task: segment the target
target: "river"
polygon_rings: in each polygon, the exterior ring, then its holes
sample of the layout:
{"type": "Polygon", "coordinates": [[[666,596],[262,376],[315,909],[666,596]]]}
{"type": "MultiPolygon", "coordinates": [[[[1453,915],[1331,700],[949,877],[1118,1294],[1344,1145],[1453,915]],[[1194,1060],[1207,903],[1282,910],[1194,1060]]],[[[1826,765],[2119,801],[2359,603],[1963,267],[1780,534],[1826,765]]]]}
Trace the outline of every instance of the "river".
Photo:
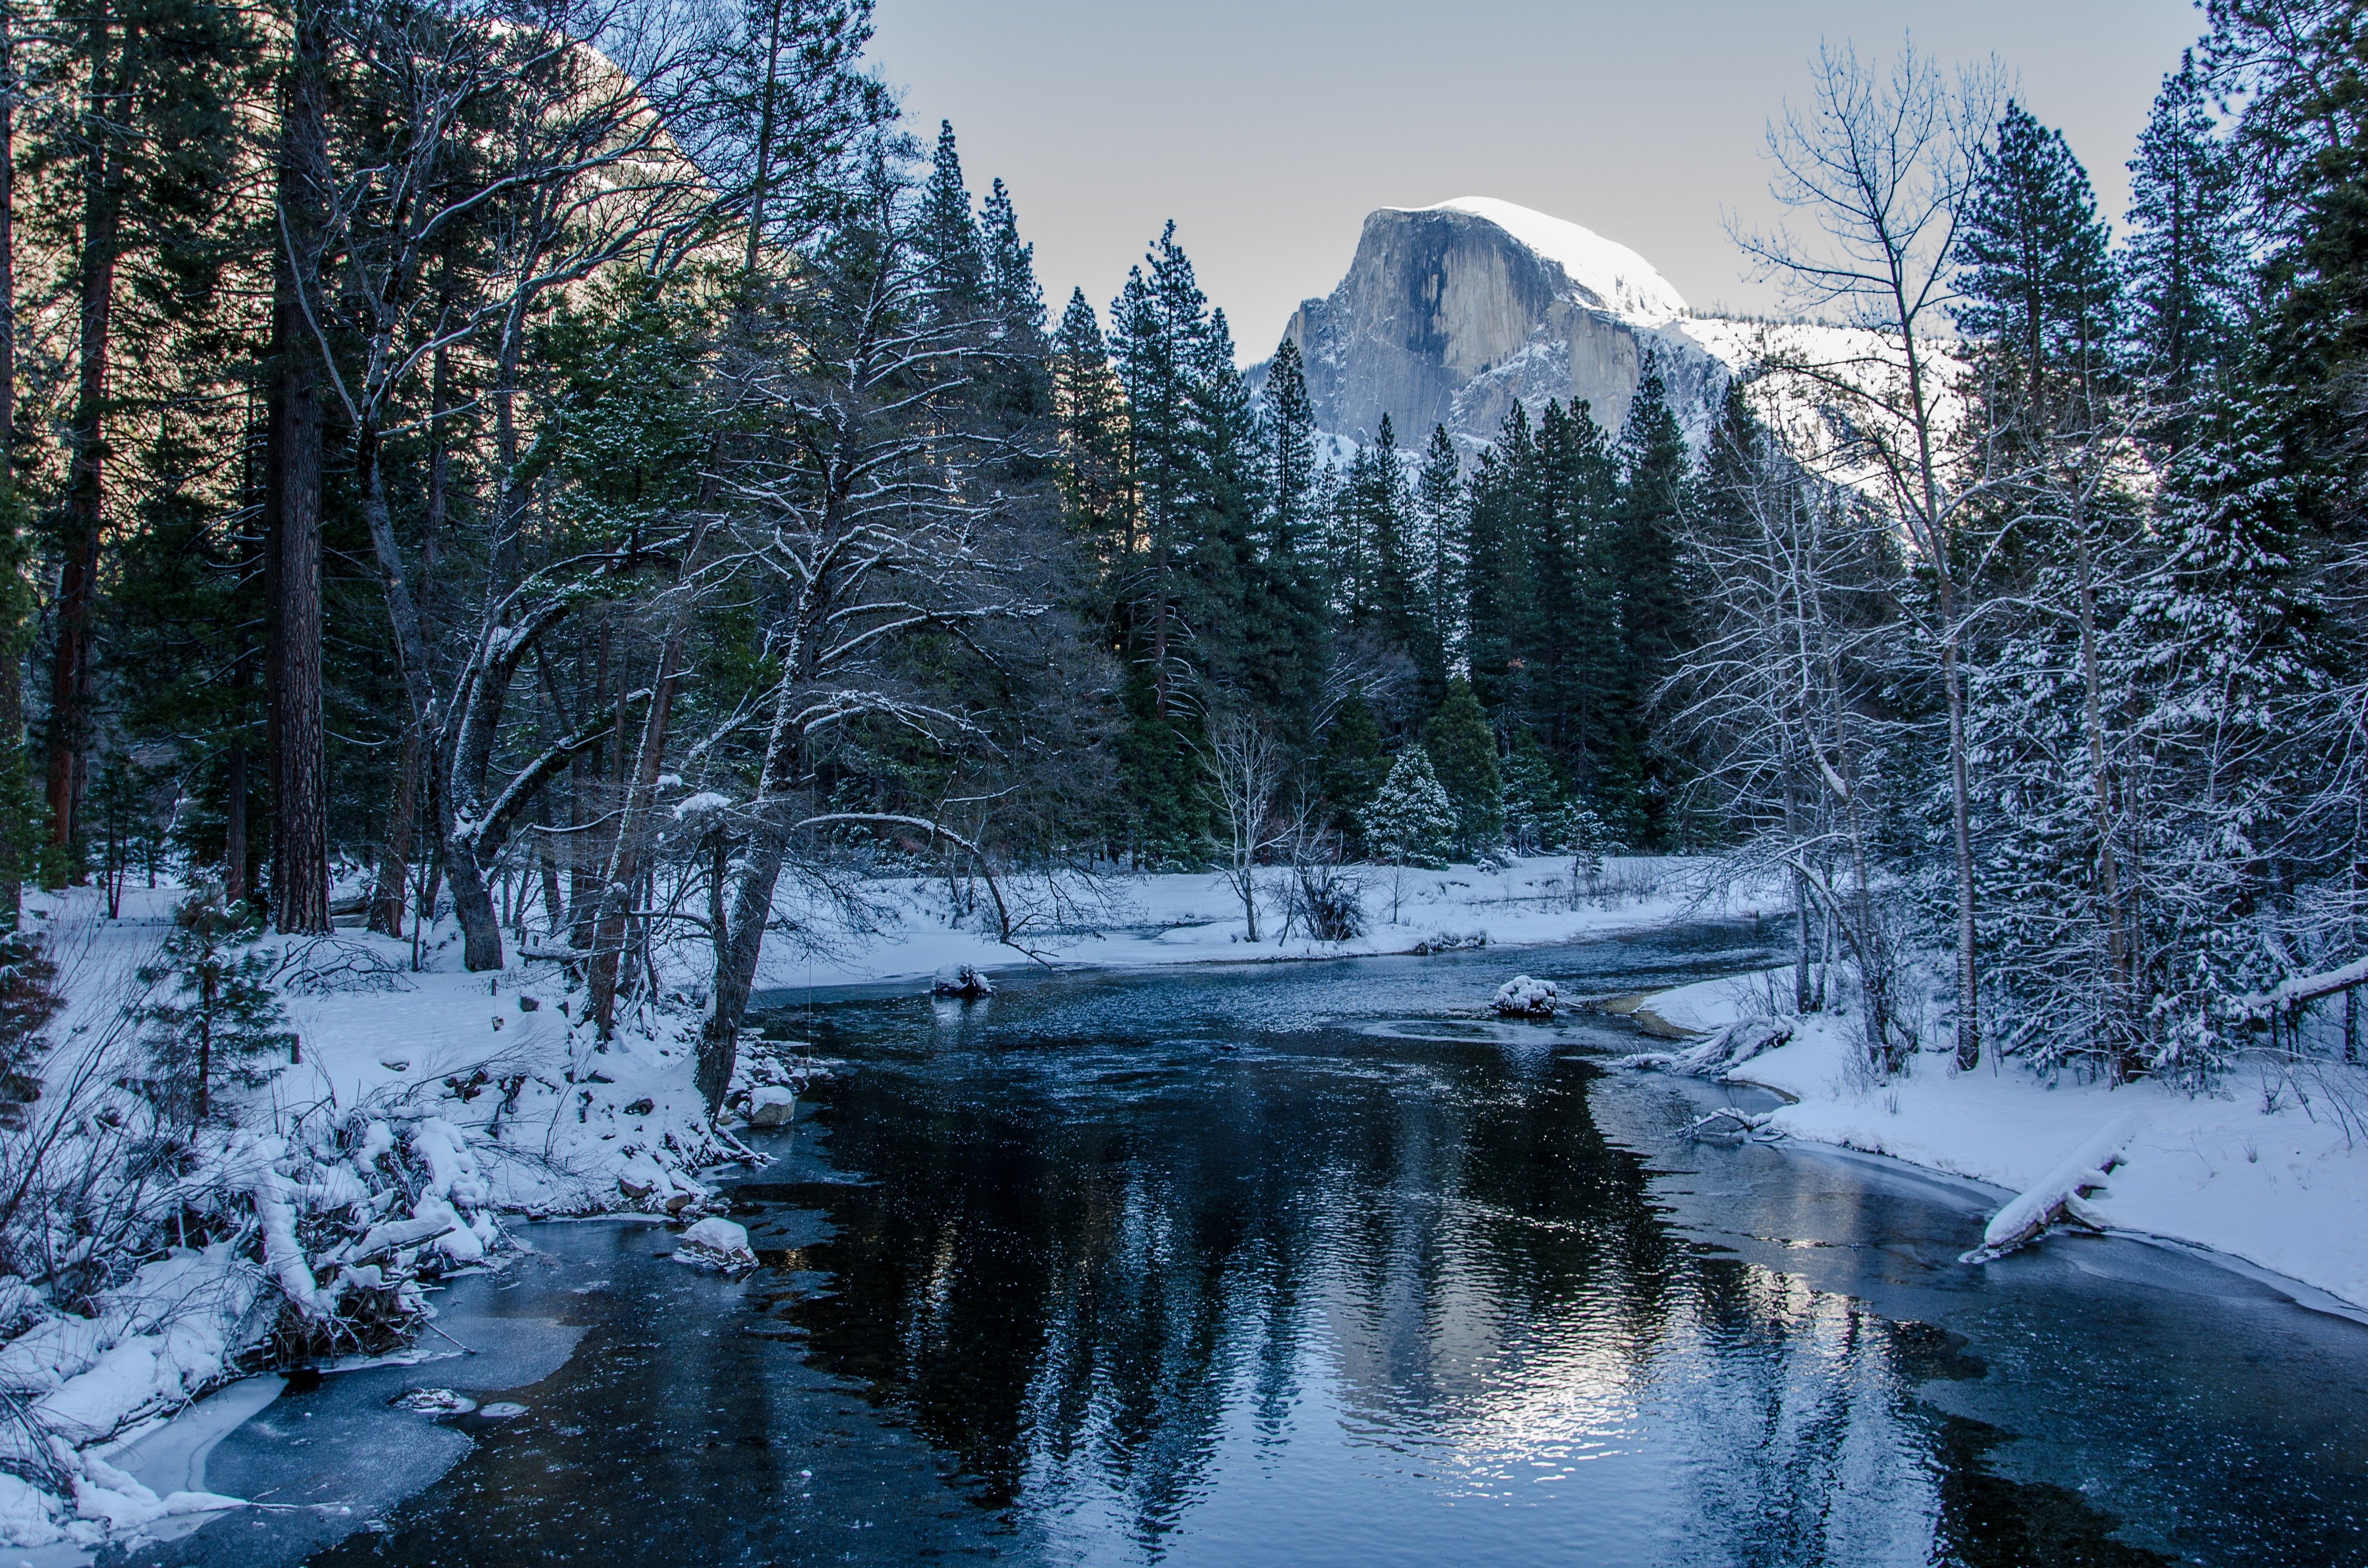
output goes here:
{"type": "Polygon", "coordinates": [[[476,1354],[302,1380],[213,1451],[208,1484],[272,1505],[121,1559],[144,1563],[894,1563],[984,1559],[1026,1564],[2355,1564],[2368,1562],[2368,1326],[2296,1305],[2268,1283],[2134,1241],[2064,1237],[1979,1270],[1958,1264],[1998,1195],[1887,1164],[1797,1146],[1688,1144],[1679,1129],[1704,1106],[1750,1095],[1602,1067],[1635,1036],[1608,1017],[1499,1025],[1476,1008],[1517,970],[1589,994],[1679,983],[1768,961],[1754,928],[1714,926],[1508,953],[1018,977],[985,1003],[935,1003],[903,987],[772,996],[769,1023],[838,1064],[734,1197],[767,1267],[740,1281],[673,1266],[663,1226],[607,1222],[527,1225],[528,1256],[441,1293],[442,1329],[476,1354]],[[422,1384],[525,1406],[510,1418],[423,1416],[387,1401],[422,1384]]]}

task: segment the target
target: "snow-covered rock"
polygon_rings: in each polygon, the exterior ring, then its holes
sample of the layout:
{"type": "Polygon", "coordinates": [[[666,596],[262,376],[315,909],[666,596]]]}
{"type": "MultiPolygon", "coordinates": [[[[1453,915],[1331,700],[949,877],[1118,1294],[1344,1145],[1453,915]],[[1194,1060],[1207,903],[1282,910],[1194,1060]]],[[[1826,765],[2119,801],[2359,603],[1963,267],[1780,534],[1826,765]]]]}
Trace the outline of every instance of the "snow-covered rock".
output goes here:
{"type": "Polygon", "coordinates": [[[682,1234],[672,1256],[677,1262],[730,1272],[755,1267],[757,1261],[749,1245],[746,1229],[734,1221],[713,1217],[699,1221],[682,1234]]]}
{"type": "Polygon", "coordinates": [[[994,994],[994,984],[983,971],[969,963],[939,969],[933,979],[932,993],[936,996],[967,999],[983,998],[994,994]]]}
{"type": "Polygon", "coordinates": [[[750,1091],[747,1119],[753,1128],[774,1128],[789,1124],[794,1116],[798,1097],[793,1090],[781,1085],[761,1085],[750,1091]]]}
{"type": "Polygon", "coordinates": [[[1499,986],[1492,1003],[1493,1010],[1501,1017],[1552,1017],[1559,1004],[1558,987],[1554,982],[1520,975],[1499,986]]]}

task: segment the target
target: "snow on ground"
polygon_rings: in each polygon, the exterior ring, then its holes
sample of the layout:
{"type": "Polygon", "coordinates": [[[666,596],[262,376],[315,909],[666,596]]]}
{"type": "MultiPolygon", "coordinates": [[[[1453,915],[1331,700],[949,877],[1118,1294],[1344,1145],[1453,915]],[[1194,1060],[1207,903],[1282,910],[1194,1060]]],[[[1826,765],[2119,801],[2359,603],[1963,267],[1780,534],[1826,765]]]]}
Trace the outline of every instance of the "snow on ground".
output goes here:
{"type": "Polygon", "coordinates": [[[1365,936],[1342,943],[1315,942],[1298,930],[1284,937],[1281,903],[1289,873],[1281,868],[1259,869],[1259,942],[1247,942],[1242,901],[1221,873],[1177,873],[1111,879],[1105,902],[1042,934],[1021,933],[1025,952],[1004,943],[974,915],[950,919],[944,883],[915,881],[875,884],[894,919],[875,932],[848,935],[830,952],[811,956],[768,947],[759,986],[822,986],[919,979],[964,962],[998,974],[1038,965],[1130,968],[1190,962],[1330,958],[1406,952],[1441,937],[1483,936],[1495,946],[1557,943],[1683,918],[1757,915],[1749,894],[1696,900],[1688,860],[1614,857],[1573,896],[1572,861],[1557,856],[1520,858],[1500,870],[1458,865],[1438,869],[1357,867],[1368,924],[1365,936]]]}
{"type": "MultiPolygon", "coordinates": [[[[696,943],[661,944],[656,989],[624,1006],[611,1041],[598,1042],[569,965],[535,956],[551,939],[509,940],[503,971],[469,974],[449,918],[413,943],[346,928],[324,939],[263,938],[296,1051],[254,1087],[222,1092],[239,1105],[240,1131],[222,1130],[209,1180],[255,1196],[269,1256],[258,1266],[235,1244],[170,1249],[80,1317],[38,1305],[18,1281],[0,1280],[7,1313],[37,1322],[0,1349],[0,1385],[19,1391],[63,1442],[70,1483],[46,1493],[0,1471],[0,1541],[78,1554],[104,1541],[131,1540],[228,1501],[193,1491],[157,1494],[105,1458],[237,1372],[239,1360],[270,1332],[283,1299],[329,1307],[351,1278],[380,1273],[363,1258],[441,1252],[443,1267],[473,1266],[501,1244],[496,1211],[585,1213],[626,1209],[697,1219],[709,1190],[697,1175],[736,1151],[709,1127],[693,1079],[696,1035],[704,1012],[706,951],[696,943]],[[309,1213],[337,1215],[355,1204],[370,1233],[307,1256],[293,1227],[309,1213]]],[[[1091,888],[1006,887],[1029,926],[1025,953],[997,940],[980,908],[955,918],[946,883],[917,880],[871,883],[872,917],[838,930],[824,953],[768,950],[760,986],[912,983],[962,963],[1004,972],[1042,964],[1126,966],[1340,956],[1497,943],[1552,942],[1696,915],[1751,913],[1743,903],[1690,898],[1683,862],[1614,859],[1574,893],[1569,860],[1547,857],[1493,869],[1361,870],[1368,934],[1346,944],[1281,937],[1283,870],[1262,874],[1259,943],[1245,942],[1240,899],[1220,875],[1110,878],[1091,888]]],[[[138,971],[156,962],[184,889],[127,889],[119,917],[108,917],[95,890],[29,899],[68,999],[45,1070],[56,1083],[78,1062],[131,1050],[120,1019],[152,992],[138,971]]]]}
{"type": "MultiPolygon", "coordinates": [[[[1759,1085],[1792,1098],[1766,1124],[1791,1136],[1888,1156],[2020,1192],[2044,1178],[2068,1154],[2123,1113],[2134,1110],[2144,1119],[2120,1167],[2089,1202],[2117,1230],[2197,1245],[2262,1267],[2360,1307],[2368,1307],[2368,1142],[2354,1106],[2368,1105],[2368,1074],[2334,1065],[2300,1084],[2282,1069],[2237,1068],[2208,1095],[2147,1080],[2117,1087],[2041,1074],[2012,1060],[1957,1073],[1952,1053],[1922,1053],[1907,1076],[1880,1084],[1854,1067],[1861,1043],[1854,1017],[1813,1016],[1801,1020],[1791,1040],[1729,1071],[1727,1081],[1759,1085]]],[[[1772,1009],[1771,999],[1791,986],[1789,969],[1770,976],[1713,981],[1656,994],[1645,1006],[1676,1028],[1702,1031],[1772,1009]]]]}

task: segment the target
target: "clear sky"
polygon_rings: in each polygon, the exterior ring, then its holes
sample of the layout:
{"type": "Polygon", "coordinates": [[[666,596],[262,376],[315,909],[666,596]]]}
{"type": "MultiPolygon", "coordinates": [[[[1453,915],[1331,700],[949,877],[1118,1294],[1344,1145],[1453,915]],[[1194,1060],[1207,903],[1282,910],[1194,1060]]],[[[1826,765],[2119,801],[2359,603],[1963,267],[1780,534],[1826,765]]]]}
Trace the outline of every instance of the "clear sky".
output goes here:
{"type": "Polygon", "coordinates": [[[1265,358],[1299,299],[1329,291],[1347,267],[1366,211],[1491,195],[1585,224],[1645,254],[1694,305],[1770,310],[1775,296],[1748,276],[1722,225],[1726,214],[1752,222],[1772,216],[1762,152],[1766,121],[1805,88],[1805,63],[1824,38],[1884,54],[1907,37],[1944,63],[1998,56],[2039,119],[2063,129],[2115,220],[2125,203],[2125,163],[2161,79],[2204,23],[2184,0],[879,0],[874,57],[920,128],[952,119],[973,190],[1006,179],[1055,316],[1075,284],[1101,310],[1171,216],[1205,290],[1228,313],[1245,361],[1265,358]]]}

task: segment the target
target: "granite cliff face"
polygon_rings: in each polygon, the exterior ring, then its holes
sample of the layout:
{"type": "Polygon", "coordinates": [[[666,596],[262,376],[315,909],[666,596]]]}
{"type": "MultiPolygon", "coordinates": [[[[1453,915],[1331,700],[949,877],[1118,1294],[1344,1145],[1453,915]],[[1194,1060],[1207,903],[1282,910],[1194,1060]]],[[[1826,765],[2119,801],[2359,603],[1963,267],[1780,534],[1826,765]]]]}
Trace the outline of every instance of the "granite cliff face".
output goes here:
{"type": "Polygon", "coordinates": [[[1304,301],[1286,330],[1300,348],[1318,425],[1338,437],[1368,441],[1386,413],[1403,447],[1416,447],[1440,423],[1468,449],[1489,443],[1516,399],[1535,411],[1548,399],[1587,402],[1599,424],[1616,432],[1625,419],[1648,346],[1658,346],[1671,391],[1692,426],[1726,374],[1719,358],[1683,333],[1684,301],[1642,256],[1577,225],[1490,199],[1468,198],[1422,210],[1383,209],[1368,215],[1349,271],[1327,298],[1304,301]]]}

